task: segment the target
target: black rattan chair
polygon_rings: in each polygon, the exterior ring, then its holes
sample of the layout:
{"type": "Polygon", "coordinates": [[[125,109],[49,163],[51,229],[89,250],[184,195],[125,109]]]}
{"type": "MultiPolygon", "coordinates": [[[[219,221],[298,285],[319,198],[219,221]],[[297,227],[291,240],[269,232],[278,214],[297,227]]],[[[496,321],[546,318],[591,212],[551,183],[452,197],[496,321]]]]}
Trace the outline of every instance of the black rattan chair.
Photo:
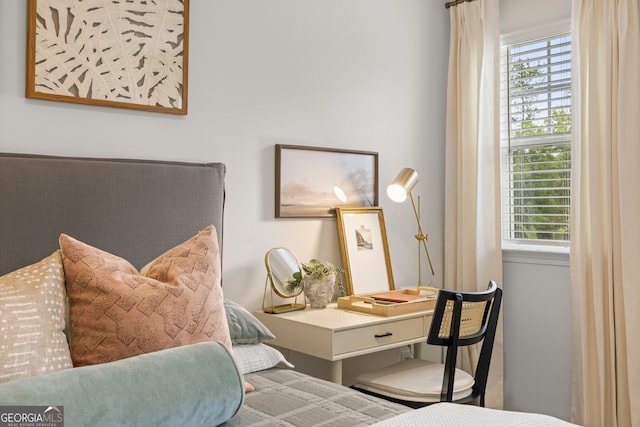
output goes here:
{"type": "Polygon", "coordinates": [[[485,406],[485,393],[503,291],[492,280],[487,290],[480,292],[464,292],[440,290],[436,304],[427,343],[447,347],[444,364],[417,359],[409,359],[388,367],[365,373],[356,378],[353,388],[374,395],[415,408],[442,401],[473,404],[485,406]],[[455,367],[459,347],[474,345],[482,342],[474,376],[455,367]]]}

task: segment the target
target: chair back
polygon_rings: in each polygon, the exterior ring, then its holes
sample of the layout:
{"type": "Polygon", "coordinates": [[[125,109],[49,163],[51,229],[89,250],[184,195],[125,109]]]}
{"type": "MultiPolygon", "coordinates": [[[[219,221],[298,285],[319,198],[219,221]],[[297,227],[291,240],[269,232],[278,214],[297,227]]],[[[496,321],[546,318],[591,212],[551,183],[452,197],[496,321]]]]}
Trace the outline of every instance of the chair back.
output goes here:
{"type": "Polygon", "coordinates": [[[464,292],[444,290],[439,291],[427,343],[447,347],[441,401],[452,401],[455,376],[455,369],[458,347],[473,345],[482,341],[482,346],[474,377],[473,393],[470,397],[470,401],[479,400],[479,405],[484,406],[484,397],[502,297],[502,291],[493,280],[489,282],[488,290],[479,292],[464,292]]]}

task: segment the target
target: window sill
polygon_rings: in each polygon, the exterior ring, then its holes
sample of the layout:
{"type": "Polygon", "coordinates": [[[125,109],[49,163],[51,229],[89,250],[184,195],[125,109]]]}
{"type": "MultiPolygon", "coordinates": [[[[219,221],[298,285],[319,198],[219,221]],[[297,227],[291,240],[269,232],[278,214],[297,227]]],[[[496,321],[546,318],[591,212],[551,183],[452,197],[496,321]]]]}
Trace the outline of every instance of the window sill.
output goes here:
{"type": "Polygon", "coordinates": [[[569,266],[569,254],[570,252],[568,247],[526,245],[508,244],[504,244],[502,250],[503,262],[522,263],[548,265],[569,266]]]}

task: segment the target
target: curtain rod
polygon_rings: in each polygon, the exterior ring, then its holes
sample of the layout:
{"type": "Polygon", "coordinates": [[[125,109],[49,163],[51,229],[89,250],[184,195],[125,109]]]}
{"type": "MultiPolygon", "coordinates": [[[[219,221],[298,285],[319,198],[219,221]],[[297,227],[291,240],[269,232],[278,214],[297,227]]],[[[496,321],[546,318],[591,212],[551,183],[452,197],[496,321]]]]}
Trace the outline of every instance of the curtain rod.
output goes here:
{"type": "Polygon", "coordinates": [[[455,0],[445,3],[445,8],[449,9],[450,7],[455,6],[462,3],[467,2],[474,1],[472,0],[455,0]]]}

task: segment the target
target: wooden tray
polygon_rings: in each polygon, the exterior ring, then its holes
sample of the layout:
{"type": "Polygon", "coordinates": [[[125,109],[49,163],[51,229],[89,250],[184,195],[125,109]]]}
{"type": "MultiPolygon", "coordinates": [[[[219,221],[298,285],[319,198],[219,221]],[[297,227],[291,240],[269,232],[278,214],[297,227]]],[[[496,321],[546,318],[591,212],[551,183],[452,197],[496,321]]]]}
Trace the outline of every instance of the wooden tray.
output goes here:
{"type": "Polygon", "coordinates": [[[383,292],[376,292],[364,294],[341,297],[337,299],[337,306],[342,309],[355,311],[384,316],[390,316],[428,310],[432,310],[435,306],[438,290],[437,288],[421,287],[417,289],[407,289],[392,291],[400,294],[417,295],[423,291],[432,292],[425,295],[425,299],[416,300],[407,302],[389,303],[375,300],[370,296],[380,294],[383,292]]]}

